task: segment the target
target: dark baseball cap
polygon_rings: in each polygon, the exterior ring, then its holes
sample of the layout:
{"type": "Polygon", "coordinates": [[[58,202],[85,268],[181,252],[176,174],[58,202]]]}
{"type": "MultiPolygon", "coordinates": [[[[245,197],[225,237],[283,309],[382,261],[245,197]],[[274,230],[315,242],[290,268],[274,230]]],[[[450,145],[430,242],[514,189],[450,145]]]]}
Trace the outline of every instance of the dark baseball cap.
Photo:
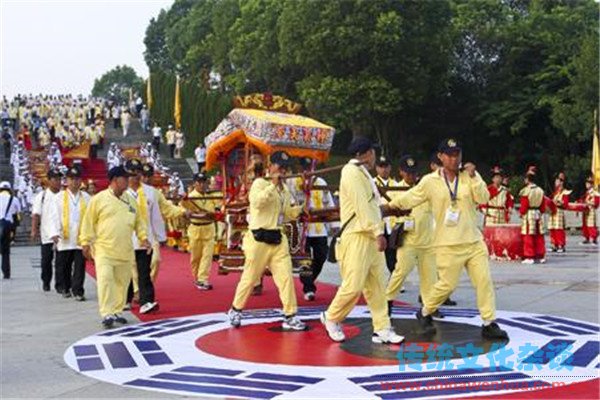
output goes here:
{"type": "Polygon", "coordinates": [[[194,182],[204,182],[208,180],[208,176],[206,174],[202,173],[195,173],[193,177],[194,182]]]}
{"type": "Polygon", "coordinates": [[[149,177],[150,177],[154,175],[154,167],[150,164],[144,164],[142,168],[142,172],[144,176],[149,177]]]}
{"type": "Polygon", "coordinates": [[[82,173],[81,168],[74,166],[73,166],[69,168],[66,173],[66,176],[70,178],[81,178],[82,173]]]}
{"type": "Polygon", "coordinates": [[[111,181],[115,178],[120,177],[128,177],[132,175],[126,170],[124,166],[117,166],[112,168],[108,171],[108,177],[109,181],[111,181]]]}
{"type": "Polygon", "coordinates": [[[376,163],[377,166],[382,167],[386,167],[391,165],[391,164],[388,159],[384,156],[380,156],[382,157],[379,157],[376,163]]]}
{"type": "Polygon", "coordinates": [[[143,166],[140,160],[136,158],[132,158],[132,159],[127,160],[124,166],[125,170],[130,174],[134,175],[139,172],[143,172],[143,166]]]}
{"type": "Polygon", "coordinates": [[[47,176],[48,179],[57,178],[62,178],[63,175],[62,174],[60,170],[56,169],[52,169],[48,171],[47,176]]]}
{"type": "Polygon", "coordinates": [[[460,144],[457,139],[451,138],[447,138],[443,140],[439,144],[438,148],[438,152],[442,153],[446,153],[446,154],[458,151],[462,151],[460,144]]]}
{"type": "Polygon", "coordinates": [[[287,167],[291,165],[291,157],[285,152],[281,151],[277,151],[270,155],[270,162],[276,164],[277,164],[282,167],[287,167]]]}
{"type": "Polygon", "coordinates": [[[406,172],[411,173],[416,173],[417,171],[417,163],[413,156],[409,154],[402,156],[399,161],[399,169],[406,172]]]}
{"type": "Polygon", "coordinates": [[[353,139],[348,148],[348,152],[350,155],[363,154],[368,151],[372,149],[378,150],[380,148],[378,144],[374,143],[370,138],[363,136],[358,136],[353,139]]]}

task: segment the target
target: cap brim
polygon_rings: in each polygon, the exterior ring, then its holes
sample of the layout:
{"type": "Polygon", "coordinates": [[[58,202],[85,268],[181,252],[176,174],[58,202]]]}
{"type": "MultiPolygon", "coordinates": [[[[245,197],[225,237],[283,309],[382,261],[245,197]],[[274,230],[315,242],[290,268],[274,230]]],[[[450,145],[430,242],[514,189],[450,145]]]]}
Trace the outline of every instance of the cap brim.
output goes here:
{"type": "Polygon", "coordinates": [[[458,146],[450,148],[445,148],[445,149],[438,151],[441,153],[448,154],[456,152],[462,152],[462,148],[458,146]]]}

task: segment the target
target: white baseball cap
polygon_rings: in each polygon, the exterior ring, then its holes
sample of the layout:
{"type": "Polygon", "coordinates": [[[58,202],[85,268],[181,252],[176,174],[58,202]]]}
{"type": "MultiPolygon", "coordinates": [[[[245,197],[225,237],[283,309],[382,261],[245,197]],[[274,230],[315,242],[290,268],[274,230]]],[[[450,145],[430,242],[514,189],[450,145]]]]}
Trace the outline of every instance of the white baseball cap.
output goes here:
{"type": "Polygon", "coordinates": [[[11,184],[7,181],[2,181],[0,184],[0,189],[6,189],[11,190],[11,184]]]}

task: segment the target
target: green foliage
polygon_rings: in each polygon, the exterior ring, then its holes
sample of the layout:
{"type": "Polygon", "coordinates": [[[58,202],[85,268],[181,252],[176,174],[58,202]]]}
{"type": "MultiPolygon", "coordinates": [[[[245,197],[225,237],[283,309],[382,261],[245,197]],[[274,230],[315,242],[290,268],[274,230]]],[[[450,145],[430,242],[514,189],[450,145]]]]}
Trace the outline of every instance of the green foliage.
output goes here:
{"type": "MultiPolygon", "coordinates": [[[[431,1],[395,0],[176,0],[170,9],[161,11],[148,27],[145,38],[147,63],[154,73],[170,74],[155,108],[162,121],[172,120],[172,95],[175,72],[184,78],[186,99],[199,109],[210,103],[220,110],[228,109],[222,104],[234,94],[270,91],[302,102],[306,113],[338,128],[340,133],[333,148],[342,148],[354,135],[365,134],[378,138],[389,156],[395,157],[407,151],[424,160],[440,139],[452,135],[464,140],[465,158],[475,161],[484,171],[493,164],[499,164],[516,174],[521,174],[527,163],[537,163],[546,180],[564,166],[572,180],[578,179],[589,165],[593,111],[598,102],[598,5],[592,0],[445,0],[431,1]]],[[[212,130],[220,114],[215,110],[209,127],[207,116],[190,125],[198,135],[212,130]]]]}
{"type": "MultiPolygon", "coordinates": [[[[197,82],[182,80],[180,81],[182,112],[182,129],[186,138],[185,154],[189,155],[198,144],[208,133],[212,132],[217,125],[232,109],[232,100],[231,96],[214,91],[204,90],[197,82]]],[[[174,125],[174,113],[176,76],[162,72],[151,73],[152,96],[153,100],[151,111],[152,119],[165,129],[169,125],[174,125]]]]}
{"type": "Polygon", "coordinates": [[[143,84],[142,78],[137,75],[134,69],[126,65],[118,66],[107,72],[99,78],[95,79],[92,91],[92,95],[96,97],[113,98],[120,103],[129,101],[129,90],[132,89],[134,93],[138,93],[141,91],[143,84]]]}

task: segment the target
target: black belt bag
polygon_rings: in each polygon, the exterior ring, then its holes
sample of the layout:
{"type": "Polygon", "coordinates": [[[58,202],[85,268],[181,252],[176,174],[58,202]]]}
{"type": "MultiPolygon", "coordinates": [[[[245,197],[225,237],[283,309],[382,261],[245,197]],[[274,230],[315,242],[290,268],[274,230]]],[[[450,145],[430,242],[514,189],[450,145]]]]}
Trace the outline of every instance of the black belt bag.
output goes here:
{"type": "Polygon", "coordinates": [[[273,230],[264,229],[260,229],[252,230],[253,237],[256,241],[268,244],[275,245],[281,244],[282,240],[282,235],[281,231],[277,229],[273,230]]]}

